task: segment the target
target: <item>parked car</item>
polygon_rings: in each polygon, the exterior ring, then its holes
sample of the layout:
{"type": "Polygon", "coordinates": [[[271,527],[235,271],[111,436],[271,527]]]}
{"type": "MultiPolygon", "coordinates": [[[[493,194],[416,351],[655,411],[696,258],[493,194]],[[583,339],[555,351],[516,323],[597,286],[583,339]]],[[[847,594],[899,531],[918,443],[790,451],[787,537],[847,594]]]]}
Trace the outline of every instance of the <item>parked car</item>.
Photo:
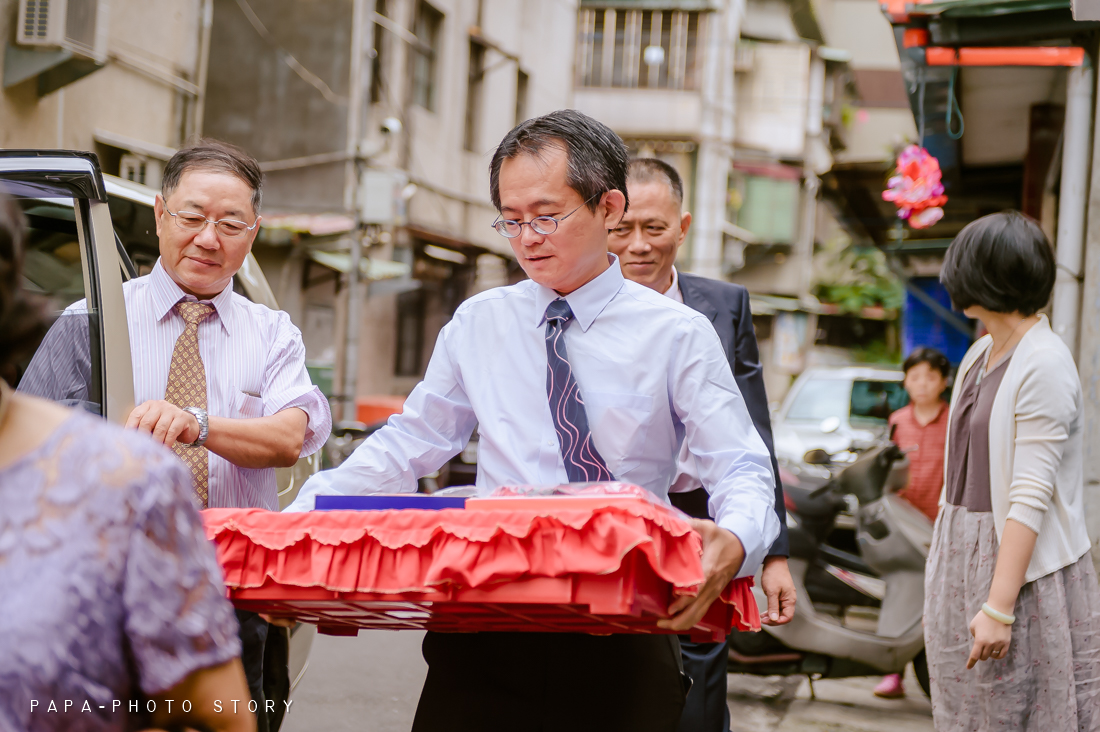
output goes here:
{"type": "Polygon", "coordinates": [[[773,435],[777,459],[784,464],[798,466],[803,463],[803,457],[809,450],[820,449],[834,455],[855,448],[862,449],[888,438],[888,416],[908,403],[908,396],[903,387],[904,374],[898,369],[875,367],[850,366],[809,369],[797,379],[773,418],[773,435]]]}
{"type": "MultiPolygon", "coordinates": [[[[156,190],[101,173],[97,157],[92,153],[60,151],[0,150],[0,189],[17,199],[30,226],[24,267],[25,285],[47,297],[53,310],[59,312],[82,298],[87,300],[88,331],[91,366],[88,393],[77,405],[116,423],[123,423],[134,404],[133,374],[128,327],[122,289],[123,282],[150,271],[158,252],[153,209],[156,190]]],[[[273,632],[268,662],[288,664],[292,691],[304,674],[316,627],[301,624],[290,631],[289,648],[277,645],[273,632]]],[[[256,259],[250,254],[233,282],[236,292],[274,309],[279,308],[256,259]]],[[[292,501],[302,483],[320,467],[319,454],[300,460],[294,467],[277,470],[280,506],[292,501]]],[[[267,696],[276,700],[288,693],[267,696]]],[[[17,385],[22,370],[13,376],[17,385]]]]}

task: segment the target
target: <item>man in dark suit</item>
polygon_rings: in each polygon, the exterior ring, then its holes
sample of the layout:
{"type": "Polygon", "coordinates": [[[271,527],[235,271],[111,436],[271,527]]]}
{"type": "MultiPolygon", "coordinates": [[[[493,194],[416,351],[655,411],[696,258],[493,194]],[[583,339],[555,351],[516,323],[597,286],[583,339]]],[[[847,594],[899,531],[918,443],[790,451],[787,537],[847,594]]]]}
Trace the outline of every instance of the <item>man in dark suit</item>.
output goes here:
{"type": "MultiPolygon", "coordinates": [[[[674,261],[690,227],[691,214],[682,210],[683,184],[675,168],[654,158],[635,158],[630,163],[627,182],[630,207],[609,239],[609,249],[618,256],[625,277],[662,293],[708,316],[716,329],[754,425],[771,454],[775,478],[775,507],[782,530],[765,560],[760,581],[769,603],[763,622],[772,625],[786,624],[793,617],[796,591],[787,565],[788,545],[783,496],[775,457],[766,395],[749,305],[749,293],[743,286],[676,271],[674,261]]],[[[728,732],[730,725],[726,694],[728,643],[693,643],[681,637],[685,670],[694,680],[679,726],[679,732],[728,732]]],[[[708,518],[707,494],[696,477],[693,458],[682,452],[678,476],[669,493],[672,503],[696,518],[708,518]]]]}

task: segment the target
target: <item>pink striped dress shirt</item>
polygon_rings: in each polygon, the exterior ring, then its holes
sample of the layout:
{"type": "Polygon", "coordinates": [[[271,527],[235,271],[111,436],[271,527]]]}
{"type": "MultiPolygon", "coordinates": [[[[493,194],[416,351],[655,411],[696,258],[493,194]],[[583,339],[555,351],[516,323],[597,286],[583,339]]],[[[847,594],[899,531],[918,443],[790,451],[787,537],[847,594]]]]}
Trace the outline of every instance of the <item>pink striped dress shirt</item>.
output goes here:
{"type": "MultiPolygon", "coordinates": [[[[207,377],[208,414],[232,419],[265,417],[296,406],[309,416],[301,456],[308,456],[322,447],[332,427],[328,401],[311,382],[305,366],[305,350],[301,334],[286,312],[272,310],[233,292],[232,285],[209,301],[217,313],[199,323],[199,347],[207,377]]],[[[183,292],[158,262],[150,274],[123,284],[134,373],[135,404],[164,398],[174,344],[185,327],[175,308],[177,301],[197,299],[183,292]]],[[[66,321],[81,324],[87,334],[87,318],[60,318],[29,365],[19,390],[64,401],[80,402],[79,391],[66,382],[83,380],[80,375],[88,372],[87,340],[58,328],[66,321]]],[[[209,452],[209,507],[250,507],[279,510],[274,468],[243,469],[209,452]]],[[[66,309],[73,314],[87,312],[83,299],[66,309]]]]}

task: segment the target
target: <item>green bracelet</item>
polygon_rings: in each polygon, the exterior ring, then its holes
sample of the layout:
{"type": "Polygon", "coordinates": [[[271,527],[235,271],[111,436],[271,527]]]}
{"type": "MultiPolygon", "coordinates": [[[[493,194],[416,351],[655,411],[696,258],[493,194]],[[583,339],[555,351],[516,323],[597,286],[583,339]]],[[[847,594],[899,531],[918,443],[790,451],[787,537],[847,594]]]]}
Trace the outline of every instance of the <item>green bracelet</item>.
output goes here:
{"type": "Polygon", "coordinates": [[[988,603],[984,603],[981,609],[986,615],[999,622],[1006,625],[1012,625],[1015,620],[1015,616],[1000,612],[992,608],[988,603]]]}

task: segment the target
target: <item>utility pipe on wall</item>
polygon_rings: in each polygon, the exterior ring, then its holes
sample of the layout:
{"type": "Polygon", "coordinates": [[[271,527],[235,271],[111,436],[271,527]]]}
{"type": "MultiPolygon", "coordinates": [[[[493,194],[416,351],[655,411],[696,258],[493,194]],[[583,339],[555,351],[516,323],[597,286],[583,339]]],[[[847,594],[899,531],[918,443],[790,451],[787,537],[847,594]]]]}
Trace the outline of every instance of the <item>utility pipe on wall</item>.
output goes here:
{"type": "Polygon", "coordinates": [[[366,76],[371,70],[365,60],[365,44],[367,9],[365,0],[354,0],[352,19],[353,24],[352,35],[346,150],[348,158],[345,164],[345,210],[354,211],[355,227],[350,237],[349,266],[346,297],[347,303],[345,342],[341,391],[344,397],[342,413],[344,420],[355,420],[357,416],[357,385],[359,346],[360,312],[362,305],[360,270],[363,235],[359,197],[360,165],[360,141],[363,122],[366,76]]]}
{"type": "Polygon", "coordinates": [[[1067,73],[1067,101],[1065,118],[1061,184],[1057,230],[1055,242],[1057,271],[1052,303],[1052,323],[1055,333],[1060,336],[1076,359],[1078,350],[1079,314],[1081,303],[1081,282],[1085,237],[1085,220],[1087,204],[1091,129],[1093,106],[1094,69],[1090,63],[1079,67],[1069,69],[1067,73]]]}
{"type": "Polygon", "coordinates": [[[744,11],[744,0],[726,0],[718,12],[710,13],[706,26],[706,49],[701,88],[702,105],[694,208],[694,221],[690,271],[707,277],[723,279],[723,237],[722,226],[726,219],[726,205],[733,154],[735,97],[734,66],[735,49],[740,33],[740,24],[744,11]]]}
{"type": "Polygon", "coordinates": [[[197,137],[201,137],[203,128],[207,90],[206,90],[209,68],[209,56],[212,30],[213,0],[203,0],[201,8],[199,54],[197,68],[196,85],[198,89],[194,109],[194,118],[192,122],[192,132],[197,137]]]}

